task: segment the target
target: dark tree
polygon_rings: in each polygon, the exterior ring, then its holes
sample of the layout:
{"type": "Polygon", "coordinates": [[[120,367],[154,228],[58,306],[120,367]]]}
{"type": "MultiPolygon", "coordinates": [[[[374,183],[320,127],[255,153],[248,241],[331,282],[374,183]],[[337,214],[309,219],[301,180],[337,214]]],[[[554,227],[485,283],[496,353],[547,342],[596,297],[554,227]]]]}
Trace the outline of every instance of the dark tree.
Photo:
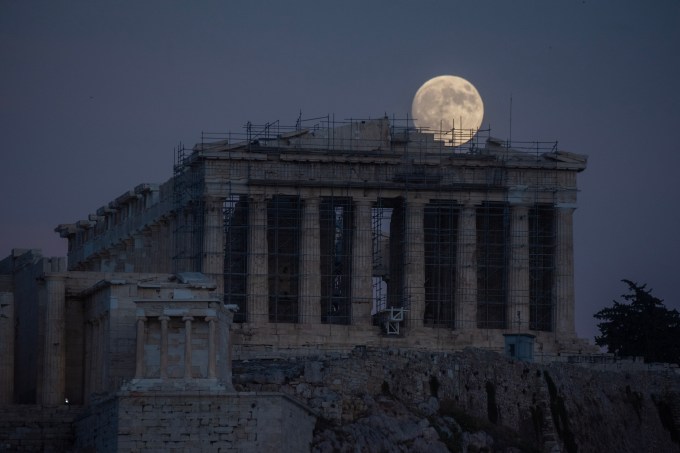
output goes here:
{"type": "Polygon", "coordinates": [[[602,322],[597,325],[602,335],[594,337],[597,345],[607,347],[608,352],[621,356],[642,356],[646,362],[657,362],[680,363],[680,313],[676,310],[669,310],[664,306],[663,301],[651,295],[651,290],[646,290],[646,284],[641,286],[629,280],[623,280],[629,287],[630,293],[621,296],[626,302],[622,303],[615,301],[612,307],[605,308],[596,313],[594,317],[602,322]]]}

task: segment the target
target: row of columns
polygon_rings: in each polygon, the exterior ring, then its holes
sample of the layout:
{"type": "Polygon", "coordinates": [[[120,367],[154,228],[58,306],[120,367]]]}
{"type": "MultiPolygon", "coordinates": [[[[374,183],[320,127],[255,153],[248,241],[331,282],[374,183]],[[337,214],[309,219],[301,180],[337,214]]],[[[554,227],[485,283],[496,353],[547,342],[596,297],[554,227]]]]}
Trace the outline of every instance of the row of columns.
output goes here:
{"type": "MultiPolygon", "coordinates": [[[[511,205],[508,281],[508,328],[528,329],[530,316],[529,233],[529,205],[518,203],[511,205]]],[[[268,323],[268,262],[267,235],[267,199],[263,196],[253,196],[250,201],[248,224],[247,293],[246,307],[249,323],[268,323]]],[[[354,199],[354,217],[352,249],[352,324],[370,324],[371,303],[373,299],[372,278],[373,255],[372,230],[372,200],[361,197],[354,199]]],[[[404,284],[405,298],[409,305],[411,327],[423,327],[425,304],[425,266],[423,217],[427,199],[407,198],[405,215],[406,227],[404,257],[404,284]]],[[[456,325],[457,329],[476,328],[477,287],[476,262],[476,206],[469,202],[461,208],[459,216],[456,267],[456,325]]],[[[300,274],[300,323],[320,323],[321,312],[320,301],[321,293],[319,272],[320,264],[319,213],[320,200],[317,196],[303,199],[300,274]]],[[[574,207],[570,205],[557,205],[555,218],[557,230],[555,294],[556,312],[556,331],[573,333],[573,257],[572,214],[574,207]]],[[[221,209],[217,209],[218,202],[213,200],[214,206],[207,211],[205,223],[208,227],[204,240],[205,250],[213,249],[216,243],[223,247],[223,240],[214,226],[222,222],[221,209]]],[[[219,282],[222,270],[222,259],[205,252],[204,272],[215,275],[219,282]]]]}
{"type": "MultiPolygon", "coordinates": [[[[146,359],[145,348],[147,340],[147,322],[150,318],[146,316],[137,317],[136,356],[135,379],[141,379],[148,378],[146,371],[146,359]]],[[[217,316],[207,316],[203,318],[208,324],[208,356],[207,379],[215,379],[217,376],[216,364],[217,360],[217,337],[216,330],[217,316]]],[[[168,324],[170,317],[166,315],[161,315],[156,317],[160,323],[160,349],[159,354],[160,374],[160,378],[164,379],[168,378],[168,358],[169,354],[168,345],[168,324]]],[[[185,338],[184,345],[184,379],[188,380],[193,379],[192,370],[192,324],[196,319],[192,316],[183,316],[185,338]]]]}

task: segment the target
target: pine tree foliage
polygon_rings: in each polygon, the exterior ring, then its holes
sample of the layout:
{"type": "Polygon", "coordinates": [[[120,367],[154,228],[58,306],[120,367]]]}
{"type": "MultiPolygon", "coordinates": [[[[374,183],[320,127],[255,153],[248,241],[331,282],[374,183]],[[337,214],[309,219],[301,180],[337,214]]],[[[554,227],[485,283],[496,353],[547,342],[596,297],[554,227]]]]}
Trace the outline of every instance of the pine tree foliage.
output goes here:
{"type": "Polygon", "coordinates": [[[633,356],[644,357],[645,362],[655,362],[680,363],[680,313],[676,310],[668,310],[664,305],[662,300],[652,295],[650,290],[646,290],[646,284],[640,285],[629,280],[621,280],[629,286],[630,293],[621,296],[625,302],[613,301],[613,306],[605,308],[596,313],[594,317],[602,322],[597,325],[602,335],[594,337],[596,344],[600,346],[606,346],[608,351],[618,356],[633,356]]]}

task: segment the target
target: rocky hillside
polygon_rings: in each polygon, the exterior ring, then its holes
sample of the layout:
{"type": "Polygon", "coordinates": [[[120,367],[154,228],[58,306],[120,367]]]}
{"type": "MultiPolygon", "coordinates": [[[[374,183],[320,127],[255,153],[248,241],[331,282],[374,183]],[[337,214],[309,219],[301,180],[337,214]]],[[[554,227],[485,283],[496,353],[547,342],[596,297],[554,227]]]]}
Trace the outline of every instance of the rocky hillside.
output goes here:
{"type": "Polygon", "coordinates": [[[672,371],[627,371],[605,372],[568,364],[528,364],[511,360],[493,353],[470,349],[459,353],[435,353],[399,350],[377,350],[358,348],[349,356],[329,356],[299,359],[234,362],[234,383],[239,391],[279,391],[289,394],[308,406],[318,416],[312,448],[315,452],[448,452],[656,452],[680,451],[680,376],[672,371]]]}

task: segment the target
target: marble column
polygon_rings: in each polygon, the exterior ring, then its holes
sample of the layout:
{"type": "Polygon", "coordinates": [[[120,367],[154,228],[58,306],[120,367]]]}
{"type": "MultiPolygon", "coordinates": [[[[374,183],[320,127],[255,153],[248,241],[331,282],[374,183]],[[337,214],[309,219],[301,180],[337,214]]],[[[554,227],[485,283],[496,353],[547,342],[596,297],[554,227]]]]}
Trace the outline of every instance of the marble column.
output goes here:
{"type": "Polygon", "coordinates": [[[15,330],[14,325],[15,321],[14,310],[14,295],[10,292],[0,292],[0,405],[13,403],[14,387],[14,346],[15,330]]]}
{"type": "Polygon", "coordinates": [[[83,375],[84,399],[86,405],[89,401],[89,396],[91,392],[92,381],[93,355],[93,325],[91,321],[86,321],[84,327],[84,371],[83,375]]]}
{"type": "Polygon", "coordinates": [[[261,196],[254,196],[249,203],[248,222],[249,226],[248,237],[248,261],[247,306],[246,311],[247,321],[256,324],[262,324],[267,323],[269,318],[268,307],[268,253],[267,230],[267,201],[261,196]]]}
{"type": "Polygon", "coordinates": [[[97,387],[100,392],[106,390],[106,378],[107,358],[106,352],[108,341],[106,335],[108,320],[106,315],[102,315],[98,324],[98,365],[97,374],[98,380],[97,387]]]}
{"type": "Polygon", "coordinates": [[[146,248],[145,246],[146,238],[144,231],[132,234],[132,249],[127,259],[131,261],[135,272],[149,272],[148,268],[150,261],[150,257],[146,253],[146,248]]]}
{"type": "Polygon", "coordinates": [[[214,316],[208,316],[204,318],[208,325],[209,332],[208,339],[208,368],[207,373],[209,379],[216,379],[216,359],[217,355],[216,334],[216,324],[217,318],[214,316]]]}
{"type": "Polygon", "coordinates": [[[144,268],[144,272],[149,272],[153,269],[159,269],[158,249],[160,248],[160,244],[154,243],[154,238],[157,237],[158,227],[157,223],[144,228],[143,232],[144,244],[144,257],[145,261],[144,268]]]}
{"type": "Polygon", "coordinates": [[[145,377],[145,359],[144,354],[146,338],[145,332],[146,328],[145,324],[148,318],[142,316],[137,318],[137,326],[136,349],[136,356],[135,379],[141,379],[145,377]]]}
{"type": "Polygon", "coordinates": [[[217,197],[207,196],[204,199],[203,238],[202,251],[202,272],[214,280],[217,286],[216,293],[220,294],[224,293],[224,223],[223,200],[217,197]]]}
{"type": "Polygon", "coordinates": [[[320,246],[319,197],[304,198],[302,221],[301,257],[300,268],[300,298],[301,306],[299,323],[307,324],[319,324],[321,320],[321,305],[320,246]]]}
{"type": "Polygon", "coordinates": [[[530,281],[529,270],[529,225],[528,216],[529,210],[528,206],[519,204],[511,206],[510,231],[510,256],[508,274],[508,309],[506,313],[506,328],[516,332],[526,332],[529,328],[530,281]]]}
{"type": "Polygon", "coordinates": [[[408,199],[406,202],[405,245],[404,290],[409,311],[408,316],[410,327],[417,328],[423,327],[424,321],[425,298],[424,281],[425,276],[424,255],[424,227],[423,220],[425,201],[421,199],[408,199]]]}
{"type": "Polygon", "coordinates": [[[191,345],[192,337],[192,322],[194,318],[191,316],[185,316],[181,319],[185,322],[185,337],[184,366],[184,379],[192,379],[192,343],[191,345]]]}
{"type": "Polygon", "coordinates": [[[91,321],[92,353],[92,367],[90,371],[90,394],[99,391],[99,376],[101,367],[100,346],[101,340],[99,336],[100,334],[100,319],[95,319],[91,321]]]}
{"type": "Polygon", "coordinates": [[[352,248],[352,285],[351,289],[352,301],[352,324],[366,326],[370,326],[372,322],[371,315],[373,295],[372,283],[373,249],[372,214],[372,201],[368,199],[354,198],[354,226],[352,248]]]}
{"type": "Polygon", "coordinates": [[[46,275],[44,278],[45,282],[46,296],[45,325],[44,352],[42,392],[42,405],[52,406],[64,404],[65,392],[66,351],[65,344],[65,312],[66,308],[65,289],[65,277],[61,275],[46,275]]]}
{"type": "Polygon", "coordinates": [[[477,320],[477,272],[476,249],[477,236],[476,219],[476,207],[469,202],[460,209],[458,220],[458,226],[456,266],[455,312],[456,320],[456,329],[462,330],[467,329],[475,329],[477,320]]]}
{"type": "Polygon", "coordinates": [[[160,349],[159,366],[159,374],[161,379],[166,379],[168,376],[168,328],[169,316],[163,315],[158,317],[160,324],[160,344],[159,351],[160,349]]]}
{"type": "Polygon", "coordinates": [[[574,268],[573,245],[573,213],[576,207],[571,204],[561,204],[556,206],[555,218],[556,232],[556,242],[555,273],[553,289],[554,293],[553,299],[556,306],[554,311],[556,318],[553,322],[558,334],[565,336],[575,336],[574,303],[574,268]]]}

